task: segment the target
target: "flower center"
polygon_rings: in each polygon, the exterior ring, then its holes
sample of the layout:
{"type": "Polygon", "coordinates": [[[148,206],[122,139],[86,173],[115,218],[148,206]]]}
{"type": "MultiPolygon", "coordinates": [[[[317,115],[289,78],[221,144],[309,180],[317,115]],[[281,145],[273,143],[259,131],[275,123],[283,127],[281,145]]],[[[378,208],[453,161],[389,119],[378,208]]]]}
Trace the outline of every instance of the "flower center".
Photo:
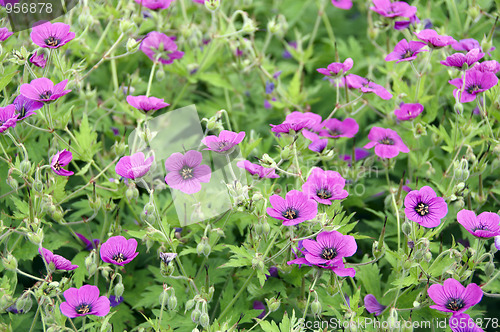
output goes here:
{"type": "Polygon", "coordinates": [[[464,300],[460,298],[449,298],[445,306],[449,309],[455,311],[457,311],[461,309],[465,306],[464,300]]]}
{"type": "Polygon", "coordinates": [[[77,313],[80,314],[86,314],[90,312],[91,310],[91,305],[89,304],[83,303],[81,304],[75,308],[77,313]]]}
{"type": "Polygon", "coordinates": [[[409,50],[406,50],[404,54],[402,55],[402,59],[404,59],[409,58],[413,56],[413,51],[411,49],[407,49],[409,50]]]}
{"type": "Polygon", "coordinates": [[[334,136],[338,136],[342,134],[342,131],[338,130],[340,129],[335,129],[333,130],[329,130],[330,135],[334,136]]]}
{"type": "Polygon", "coordinates": [[[379,139],[379,143],[386,145],[394,145],[394,140],[392,138],[386,137],[384,138],[380,140],[379,139]]]}
{"type": "Polygon", "coordinates": [[[118,263],[121,263],[126,260],[126,257],[122,254],[124,253],[118,253],[116,254],[111,258],[118,263]]]}
{"type": "Polygon", "coordinates": [[[222,141],[218,142],[218,150],[222,151],[223,150],[230,145],[229,142],[225,141],[222,141]]]}
{"type": "Polygon", "coordinates": [[[415,208],[415,212],[417,212],[420,216],[424,216],[428,214],[429,214],[429,206],[426,204],[422,202],[419,202],[415,208]]]}
{"type": "Polygon", "coordinates": [[[52,36],[48,38],[45,41],[46,45],[54,47],[59,45],[60,41],[60,40],[52,36]]]}
{"type": "Polygon", "coordinates": [[[323,248],[321,253],[320,257],[326,260],[330,260],[334,259],[337,255],[338,254],[336,249],[334,248],[323,248]]]}
{"type": "Polygon", "coordinates": [[[489,229],[487,225],[479,224],[479,225],[473,228],[472,230],[475,231],[480,230],[484,230],[489,231],[489,229]]]}
{"type": "Polygon", "coordinates": [[[472,85],[467,88],[467,92],[470,94],[473,94],[478,91],[481,90],[481,86],[477,84],[474,84],[472,85]]]}
{"type": "Polygon", "coordinates": [[[322,199],[328,199],[332,197],[332,194],[330,190],[327,189],[329,188],[322,188],[317,190],[316,195],[322,199]]]}
{"type": "Polygon", "coordinates": [[[183,180],[187,180],[193,178],[194,174],[193,173],[193,168],[192,168],[188,166],[184,166],[180,171],[180,174],[183,180]]]}
{"type": "Polygon", "coordinates": [[[287,208],[282,214],[283,217],[291,220],[294,219],[298,218],[298,216],[299,214],[297,209],[291,208],[287,208]]]}
{"type": "Polygon", "coordinates": [[[59,162],[58,160],[54,165],[54,167],[53,165],[54,169],[58,171],[62,169],[62,167],[60,163],[59,162]]]}
{"type": "Polygon", "coordinates": [[[50,99],[50,98],[52,95],[52,91],[48,90],[40,94],[40,98],[43,99],[50,99]]]}

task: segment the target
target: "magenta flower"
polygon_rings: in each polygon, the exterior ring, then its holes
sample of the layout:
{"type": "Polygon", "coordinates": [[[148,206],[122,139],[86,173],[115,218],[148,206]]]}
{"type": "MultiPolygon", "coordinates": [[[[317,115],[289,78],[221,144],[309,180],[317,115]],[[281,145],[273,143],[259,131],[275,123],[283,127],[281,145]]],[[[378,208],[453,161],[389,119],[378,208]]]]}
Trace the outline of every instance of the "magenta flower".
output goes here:
{"type": "Polygon", "coordinates": [[[322,117],[318,114],[310,112],[306,112],[294,111],[286,116],[286,122],[300,123],[301,122],[306,121],[308,122],[305,128],[309,129],[313,131],[319,131],[322,127],[322,117]]]}
{"type": "Polygon", "coordinates": [[[39,55],[35,50],[35,53],[30,57],[29,61],[33,64],[38,67],[43,68],[46,66],[46,60],[44,57],[44,53],[42,52],[41,51],[39,55]]]}
{"type": "Polygon", "coordinates": [[[133,107],[141,111],[146,114],[151,114],[158,110],[166,107],[170,105],[170,104],[164,102],[164,99],[153,97],[149,97],[141,95],[142,96],[133,96],[129,95],[126,99],[129,104],[133,107]]]}
{"type": "Polygon", "coordinates": [[[184,52],[178,51],[178,47],[173,38],[171,38],[162,33],[155,31],[148,33],[146,37],[142,41],[140,47],[141,51],[153,61],[158,62],[164,64],[171,64],[174,60],[183,58],[184,52]]]}
{"type": "Polygon", "coordinates": [[[428,46],[434,48],[439,48],[450,45],[456,42],[456,41],[453,37],[444,35],[439,35],[435,30],[429,29],[425,29],[417,33],[414,34],[418,37],[417,38],[427,43],[428,46]]]}
{"type": "Polygon", "coordinates": [[[99,290],[97,286],[91,285],[84,285],[78,289],[76,288],[69,288],[63,293],[66,301],[60,304],[61,313],[69,318],[72,318],[89,315],[101,316],[106,316],[110,310],[110,300],[105,296],[99,296],[99,290]]]}
{"type": "Polygon", "coordinates": [[[132,261],[138,254],[136,251],[137,247],[137,241],[133,238],[128,240],[122,236],[113,236],[101,245],[100,252],[100,256],[103,261],[109,263],[116,265],[122,266],[132,261]]]}
{"type": "Polygon", "coordinates": [[[422,105],[418,103],[401,103],[400,108],[395,110],[394,113],[398,119],[404,121],[411,120],[415,118],[422,113],[424,109],[423,105],[422,105]]]}
{"type": "Polygon", "coordinates": [[[167,9],[170,5],[173,0],[135,0],[137,3],[142,5],[142,6],[152,10],[165,9],[167,9]]]}
{"type": "Polygon", "coordinates": [[[415,15],[417,10],[416,6],[410,6],[407,2],[399,1],[391,2],[391,0],[373,0],[374,7],[370,7],[370,9],[385,17],[391,18],[398,17],[405,17],[409,18],[415,15]]]}
{"type": "Polygon", "coordinates": [[[55,85],[50,79],[44,78],[37,78],[28,83],[21,85],[20,90],[20,94],[24,95],[26,98],[41,102],[48,103],[52,102],[65,95],[73,90],[64,90],[68,82],[67,79],[55,85]]]}
{"type": "Polygon", "coordinates": [[[19,116],[16,112],[15,106],[11,104],[12,105],[8,105],[5,107],[0,107],[0,133],[3,133],[11,127],[15,127],[18,120],[18,116],[19,116]]]}
{"type": "Polygon", "coordinates": [[[295,190],[291,190],[286,195],[285,199],[278,195],[272,195],[269,199],[272,207],[267,208],[267,214],[276,219],[283,220],[283,226],[292,226],[308,220],[312,220],[317,216],[318,208],[317,202],[308,198],[308,195],[302,192],[295,190]]]}
{"type": "Polygon", "coordinates": [[[500,236],[495,236],[494,241],[495,247],[498,249],[496,250],[500,250],[500,236]]]}
{"type": "Polygon", "coordinates": [[[471,234],[476,237],[481,238],[491,238],[496,236],[500,236],[500,217],[498,214],[490,212],[484,212],[480,214],[476,217],[474,211],[465,210],[465,209],[458,212],[457,217],[458,222],[471,234]]]}
{"type": "Polygon", "coordinates": [[[385,309],[387,307],[379,303],[375,296],[371,294],[367,294],[364,298],[364,305],[366,309],[369,313],[373,313],[376,315],[374,316],[379,316],[385,309]]]}
{"type": "Polygon", "coordinates": [[[52,157],[51,162],[51,167],[56,174],[63,176],[70,176],[74,174],[74,172],[70,171],[68,171],[62,167],[68,166],[67,165],[71,162],[72,158],[72,153],[70,152],[65,149],[63,150],[58,152],[52,157]]]}
{"type": "Polygon", "coordinates": [[[393,158],[397,156],[399,152],[408,153],[409,151],[408,147],[404,144],[397,132],[391,129],[387,129],[379,127],[372,127],[368,135],[368,139],[371,141],[362,148],[369,149],[375,146],[375,154],[382,158],[393,158]]]}
{"type": "Polygon", "coordinates": [[[20,95],[16,97],[13,103],[15,107],[16,111],[19,115],[18,121],[24,120],[26,118],[34,114],[37,114],[33,111],[35,111],[42,108],[43,107],[43,103],[38,101],[31,100],[20,94],[20,95]]]}
{"type": "Polygon", "coordinates": [[[351,9],[353,4],[352,1],[353,0],[331,0],[333,6],[338,7],[336,8],[347,10],[351,9]]]}
{"type": "Polygon", "coordinates": [[[483,72],[476,70],[468,70],[465,74],[465,85],[462,92],[463,78],[454,78],[448,82],[458,88],[453,91],[454,96],[460,95],[460,102],[463,103],[474,101],[476,99],[476,95],[489,89],[495,86],[498,82],[498,78],[494,73],[490,72],[483,72]]]}
{"type": "Polygon", "coordinates": [[[327,129],[320,131],[319,135],[324,137],[337,138],[344,137],[351,138],[355,136],[359,129],[359,126],[355,120],[351,118],[347,118],[342,121],[334,118],[323,121],[323,126],[327,129]]]}
{"type": "Polygon", "coordinates": [[[347,58],[344,62],[344,63],[335,62],[328,65],[327,68],[321,68],[317,69],[318,72],[326,76],[337,76],[340,74],[344,74],[348,71],[353,67],[353,61],[351,58],[347,58]]]}
{"type": "Polygon", "coordinates": [[[421,49],[427,44],[423,42],[413,41],[408,42],[406,39],[403,39],[397,43],[395,47],[393,52],[390,53],[385,57],[385,61],[395,61],[398,63],[404,61],[411,61],[415,59],[420,52],[427,51],[421,49]]]}
{"type": "Polygon", "coordinates": [[[39,25],[34,26],[30,35],[33,42],[37,45],[43,48],[48,48],[55,49],[60,47],[64,45],[70,41],[75,38],[75,33],[70,31],[70,25],[58,22],[56,23],[46,22],[39,25]]]}
{"type": "Polygon", "coordinates": [[[125,156],[121,158],[118,162],[115,167],[115,172],[119,175],[128,179],[132,179],[134,180],[142,177],[149,171],[152,164],[154,160],[154,156],[151,156],[145,160],[145,156],[143,152],[138,152],[130,156],[125,156]]]}
{"type": "MultiPolygon", "coordinates": [[[[320,137],[315,133],[311,132],[307,130],[302,130],[302,132],[301,132],[305,138],[312,141],[309,145],[308,148],[312,151],[316,152],[321,153],[325,150],[328,144],[328,139],[320,139],[320,137]]],[[[322,127],[321,123],[318,127],[322,127]]]]}
{"type": "Polygon", "coordinates": [[[460,70],[467,69],[479,60],[484,57],[484,53],[480,52],[480,48],[476,48],[471,50],[466,54],[458,53],[453,54],[449,56],[444,60],[439,62],[443,65],[456,68],[460,70]],[[464,67],[465,64],[468,67],[464,67]]]}
{"type": "Polygon", "coordinates": [[[459,313],[461,314],[455,314],[450,317],[449,323],[450,329],[451,327],[452,332],[484,332],[484,330],[477,326],[473,319],[468,315],[464,313],[459,313]]]}
{"type": "Polygon", "coordinates": [[[63,257],[59,255],[53,254],[50,250],[43,248],[39,248],[39,252],[43,257],[48,266],[52,262],[56,270],[61,270],[70,271],[75,269],[78,268],[78,265],[73,265],[70,261],[63,257]]]}
{"type": "Polygon", "coordinates": [[[13,32],[11,32],[6,28],[0,28],[0,42],[2,42],[9,38],[9,37],[13,35],[13,32]]]}
{"type": "Polygon", "coordinates": [[[199,192],[201,189],[201,182],[208,183],[211,177],[211,170],[209,166],[201,164],[202,160],[202,153],[195,150],[190,150],[185,153],[185,155],[178,153],[173,153],[165,162],[165,168],[168,173],[165,178],[165,182],[171,187],[187,194],[193,194],[199,192]]]}
{"type": "Polygon", "coordinates": [[[414,190],[408,193],[404,201],[405,209],[405,214],[408,219],[415,222],[424,227],[431,228],[438,226],[443,218],[445,217],[448,211],[447,205],[445,201],[442,197],[438,197],[432,188],[428,186],[424,186],[419,190],[414,190]]]}
{"type": "Polygon", "coordinates": [[[396,21],[394,23],[394,29],[397,30],[403,30],[407,28],[411,25],[415,26],[415,24],[420,22],[419,18],[415,15],[412,16],[408,19],[410,20],[396,21]]]}
{"type": "MultiPolygon", "coordinates": [[[[355,162],[356,161],[363,159],[369,156],[370,154],[370,152],[362,148],[355,148],[354,153],[355,162]]],[[[344,154],[339,156],[340,159],[348,162],[348,165],[351,166],[352,156],[353,155],[348,154],[344,154]]]]}
{"type": "Polygon", "coordinates": [[[443,285],[437,284],[431,285],[428,290],[428,295],[436,304],[429,307],[444,312],[461,313],[480,302],[482,298],[483,293],[480,287],[474,283],[469,284],[467,287],[462,286],[460,282],[452,278],[449,278],[445,280],[443,285]]]}
{"type": "Polygon", "coordinates": [[[316,241],[309,239],[303,240],[302,245],[306,249],[302,251],[305,257],[300,257],[291,261],[287,262],[287,264],[303,264],[309,266],[317,266],[321,268],[329,269],[338,275],[343,277],[347,276],[354,277],[356,272],[353,268],[345,268],[343,258],[353,256],[357,249],[357,245],[354,236],[344,235],[337,231],[332,231],[330,232],[322,232],[316,236],[316,241]]]}
{"type": "Polygon", "coordinates": [[[374,93],[384,100],[388,100],[392,98],[392,94],[385,89],[385,88],[380,85],[373,82],[367,79],[354,74],[348,74],[345,78],[346,83],[349,88],[360,89],[364,93],[374,93]]]}
{"type": "Polygon", "coordinates": [[[314,200],[321,204],[331,205],[333,200],[340,200],[345,198],[348,196],[348,192],[344,188],[345,184],[345,180],[337,171],[326,171],[316,167],[312,171],[307,180],[302,186],[303,192],[307,194],[309,198],[314,200]]]}
{"type": "Polygon", "coordinates": [[[496,73],[500,71],[500,64],[498,61],[494,60],[488,60],[490,61],[485,61],[480,63],[476,63],[472,68],[474,70],[478,70],[482,72],[491,72],[496,74],[496,73]]]}
{"type": "MultiPolygon", "coordinates": [[[[451,45],[454,50],[461,51],[467,51],[467,52],[475,48],[477,48],[481,49],[481,47],[480,43],[476,40],[472,38],[467,38],[469,39],[463,39],[451,45]]],[[[496,50],[495,49],[495,47],[490,48],[492,49],[487,50],[483,50],[481,51],[486,52],[491,56],[490,51],[496,50]]]]}
{"type": "Polygon", "coordinates": [[[85,250],[91,251],[93,248],[97,249],[98,245],[99,245],[100,241],[99,239],[93,239],[92,241],[88,239],[83,235],[79,233],[75,232],[75,233],[78,237],[84,244],[85,246],[85,250]]]}
{"type": "Polygon", "coordinates": [[[271,168],[266,168],[260,165],[251,163],[251,162],[247,160],[245,160],[237,162],[237,167],[244,169],[253,175],[257,175],[260,178],[280,178],[278,177],[280,176],[275,173],[275,169],[271,168]]]}
{"type": "Polygon", "coordinates": [[[271,132],[274,132],[277,137],[281,137],[281,133],[285,133],[290,134],[291,132],[296,133],[305,128],[310,124],[310,120],[296,122],[294,121],[288,122],[290,121],[286,120],[281,124],[277,125],[269,124],[272,128],[271,132]]]}
{"type": "Polygon", "coordinates": [[[242,131],[238,133],[226,130],[222,130],[218,136],[212,135],[204,137],[201,142],[208,147],[203,150],[208,150],[213,151],[219,153],[226,153],[224,154],[231,153],[234,149],[234,147],[240,143],[245,137],[245,132],[242,131]]]}

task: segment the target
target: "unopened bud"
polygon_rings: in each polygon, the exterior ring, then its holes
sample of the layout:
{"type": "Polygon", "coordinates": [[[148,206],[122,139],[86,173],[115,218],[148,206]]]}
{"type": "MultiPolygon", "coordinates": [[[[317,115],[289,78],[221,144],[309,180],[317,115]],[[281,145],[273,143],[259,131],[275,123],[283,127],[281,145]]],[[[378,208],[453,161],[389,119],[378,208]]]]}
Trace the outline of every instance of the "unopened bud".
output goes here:
{"type": "Polygon", "coordinates": [[[402,231],[405,235],[409,236],[411,234],[412,230],[412,226],[410,222],[409,221],[405,221],[402,226],[402,231]]]}
{"type": "Polygon", "coordinates": [[[6,182],[12,190],[17,191],[18,189],[18,182],[13,177],[9,175],[6,180],[6,182]]]}
{"type": "Polygon", "coordinates": [[[206,313],[202,313],[200,317],[199,323],[203,328],[207,328],[208,327],[210,322],[209,321],[209,315],[206,313]]]}
{"type": "Polygon", "coordinates": [[[114,288],[114,293],[116,298],[120,298],[123,295],[124,291],[124,286],[122,282],[120,282],[116,284],[114,288]]]}
{"type": "Polygon", "coordinates": [[[167,304],[168,310],[175,310],[175,309],[177,305],[177,298],[174,296],[172,296],[168,299],[167,304]]]}
{"type": "Polygon", "coordinates": [[[17,260],[11,253],[7,253],[2,259],[2,261],[3,265],[6,270],[14,271],[16,270],[18,265],[17,260]]]}
{"type": "Polygon", "coordinates": [[[192,321],[196,324],[200,323],[201,310],[200,312],[200,310],[196,308],[196,309],[192,311],[191,316],[192,321]]]}
{"type": "Polygon", "coordinates": [[[212,11],[216,11],[220,6],[220,0],[205,0],[205,6],[208,10],[212,11]]]}
{"type": "Polygon", "coordinates": [[[129,38],[126,44],[126,49],[128,53],[133,53],[137,52],[139,48],[141,43],[136,41],[135,39],[131,38],[129,38]]]}
{"type": "Polygon", "coordinates": [[[20,163],[20,168],[21,172],[25,174],[29,174],[29,173],[31,169],[31,163],[27,158],[20,163]]]}
{"type": "Polygon", "coordinates": [[[320,316],[322,312],[322,307],[321,303],[317,300],[316,300],[311,303],[311,310],[315,316],[320,316]]]}
{"type": "Polygon", "coordinates": [[[484,270],[485,274],[487,277],[491,277],[495,270],[495,266],[493,262],[494,261],[489,261],[486,265],[484,270]]]}
{"type": "Polygon", "coordinates": [[[286,160],[288,160],[290,156],[291,151],[289,146],[287,146],[289,145],[285,146],[282,150],[280,155],[281,159],[286,160]]]}
{"type": "Polygon", "coordinates": [[[270,299],[266,299],[266,301],[268,308],[270,312],[274,312],[278,310],[280,306],[281,302],[280,299],[274,298],[274,297],[270,299]]]}

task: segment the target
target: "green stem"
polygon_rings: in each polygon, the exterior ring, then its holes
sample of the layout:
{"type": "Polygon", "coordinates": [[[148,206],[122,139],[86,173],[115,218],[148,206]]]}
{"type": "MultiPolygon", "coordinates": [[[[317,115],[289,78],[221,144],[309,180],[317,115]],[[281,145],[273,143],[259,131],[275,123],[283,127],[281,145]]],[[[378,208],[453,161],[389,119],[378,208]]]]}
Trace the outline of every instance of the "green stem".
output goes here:
{"type": "Polygon", "coordinates": [[[321,275],[321,273],[317,269],[315,278],[310,288],[309,287],[309,292],[306,304],[303,315],[302,320],[304,323],[305,321],[305,320],[310,302],[312,291],[313,291],[318,280],[321,275]]]}
{"type": "Polygon", "coordinates": [[[149,97],[150,91],[152,85],[153,77],[154,79],[155,70],[157,65],[157,61],[154,61],[150,74],[148,84],[146,93],[146,97],[149,97]]]}

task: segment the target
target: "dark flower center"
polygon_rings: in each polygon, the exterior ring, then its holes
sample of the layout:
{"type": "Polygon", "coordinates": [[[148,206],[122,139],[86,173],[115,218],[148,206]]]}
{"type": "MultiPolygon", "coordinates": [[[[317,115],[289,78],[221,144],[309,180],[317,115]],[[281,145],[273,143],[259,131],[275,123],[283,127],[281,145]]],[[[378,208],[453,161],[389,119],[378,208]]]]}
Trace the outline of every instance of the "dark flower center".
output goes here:
{"type": "Polygon", "coordinates": [[[330,135],[334,136],[338,136],[342,134],[342,131],[338,130],[340,129],[335,129],[333,130],[329,130],[330,135]]]}
{"type": "Polygon", "coordinates": [[[465,303],[463,299],[459,298],[449,298],[445,306],[447,308],[450,310],[457,311],[461,309],[465,306],[465,303]]]}
{"type": "Polygon", "coordinates": [[[90,312],[92,307],[91,306],[90,304],[83,303],[81,304],[75,308],[76,312],[79,314],[86,314],[90,312]]]}
{"type": "Polygon", "coordinates": [[[46,45],[54,47],[58,45],[59,45],[60,41],[61,40],[56,38],[52,36],[46,39],[45,40],[46,45]]]}
{"type": "Polygon", "coordinates": [[[383,139],[379,140],[379,143],[386,145],[394,145],[394,141],[393,139],[388,137],[384,137],[383,139]]]}
{"type": "Polygon", "coordinates": [[[298,218],[299,214],[297,209],[291,208],[287,208],[282,214],[283,217],[291,220],[294,219],[298,218]]]}
{"type": "Polygon", "coordinates": [[[322,188],[317,190],[316,195],[322,199],[328,199],[332,197],[332,194],[330,190],[327,189],[329,188],[322,188]]]}
{"type": "Polygon", "coordinates": [[[402,55],[402,59],[404,59],[409,58],[413,56],[413,51],[411,49],[407,49],[409,50],[406,50],[404,54],[402,55]]]}
{"type": "Polygon", "coordinates": [[[50,98],[52,95],[52,91],[48,90],[40,94],[40,98],[43,99],[50,99],[50,98]]]}
{"type": "Polygon", "coordinates": [[[184,166],[180,171],[180,174],[183,180],[187,180],[193,178],[194,174],[193,173],[193,168],[192,168],[188,166],[184,166]]]}
{"type": "Polygon", "coordinates": [[[320,257],[326,260],[330,260],[334,259],[337,255],[338,254],[336,249],[334,248],[323,248],[321,253],[320,257]]]}
{"type": "Polygon", "coordinates": [[[475,231],[480,230],[484,230],[489,231],[489,229],[487,225],[480,224],[478,225],[471,230],[475,231]]]}
{"type": "Polygon", "coordinates": [[[122,254],[124,253],[118,253],[116,254],[111,258],[118,263],[121,263],[126,260],[126,257],[122,254]]]}
{"type": "Polygon", "coordinates": [[[472,85],[467,88],[467,92],[470,94],[472,94],[480,90],[481,90],[481,86],[477,84],[474,84],[472,85]]]}
{"type": "Polygon", "coordinates": [[[218,150],[224,150],[228,145],[229,147],[230,143],[226,141],[220,141],[218,144],[218,150]]]}
{"type": "Polygon", "coordinates": [[[429,214],[429,205],[426,204],[422,202],[419,202],[415,208],[415,212],[419,214],[420,216],[424,216],[428,214],[429,214]]]}
{"type": "Polygon", "coordinates": [[[53,165],[54,169],[58,171],[62,169],[62,166],[59,162],[58,160],[54,165],[54,167],[53,165]]]}

